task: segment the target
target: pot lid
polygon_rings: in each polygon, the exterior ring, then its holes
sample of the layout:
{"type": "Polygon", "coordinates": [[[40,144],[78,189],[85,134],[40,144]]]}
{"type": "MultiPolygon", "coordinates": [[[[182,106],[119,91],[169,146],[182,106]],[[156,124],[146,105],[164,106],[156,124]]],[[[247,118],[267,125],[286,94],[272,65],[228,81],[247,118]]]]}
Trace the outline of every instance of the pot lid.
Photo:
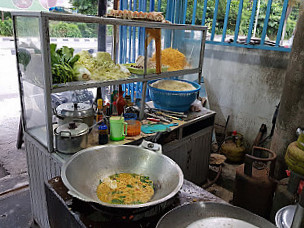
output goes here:
{"type": "Polygon", "coordinates": [[[73,137],[80,136],[86,134],[89,130],[89,128],[87,124],[79,122],[69,122],[69,123],[61,125],[56,129],[56,133],[63,137],[73,137]]]}
{"type": "Polygon", "coordinates": [[[85,117],[94,115],[94,111],[91,105],[90,104],[82,103],[65,103],[60,105],[56,108],[56,110],[58,115],[62,117],[85,117]]]}

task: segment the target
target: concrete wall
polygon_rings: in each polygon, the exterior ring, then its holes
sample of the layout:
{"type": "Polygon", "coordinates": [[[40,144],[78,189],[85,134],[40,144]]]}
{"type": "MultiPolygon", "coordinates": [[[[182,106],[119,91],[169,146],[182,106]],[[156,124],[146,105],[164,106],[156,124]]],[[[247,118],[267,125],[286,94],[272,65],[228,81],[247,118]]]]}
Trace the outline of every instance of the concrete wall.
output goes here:
{"type": "Polygon", "coordinates": [[[216,119],[216,124],[224,125],[228,115],[230,115],[230,119],[228,127],[228,131],[236,130],[244,135],[247,140],[252,143],[256,136],[262,123],[266,123],[269,134],[272,125],[271,123],[272,117],[275,110],[275,106],[279,103],[283,86],[285,74],[287,68],[289,53],[273,51],[250,49],[206,44],[203,72],[210,108],[217,112],[216,119]]]}

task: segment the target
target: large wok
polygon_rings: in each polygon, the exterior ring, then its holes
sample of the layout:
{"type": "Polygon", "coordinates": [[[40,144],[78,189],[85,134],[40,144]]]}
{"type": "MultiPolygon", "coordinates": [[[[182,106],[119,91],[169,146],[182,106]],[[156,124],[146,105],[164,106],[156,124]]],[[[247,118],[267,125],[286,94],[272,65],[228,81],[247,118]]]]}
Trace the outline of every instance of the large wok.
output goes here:
{"type": "Polygon", "coordinates": [[[227,228],[231,227],[236,228],[275,228],[275,226],[267,220],[244,209],[227,204],[216,203],[208,202],[207,203],[201,202],[197,202],[195,203],[185,204],[179,207],[175,208],[164,215],[159,221],[156,227],[159,228],[187,228],[201,227],[208,228],[227,228]]]}
{"type": "Polygon", "coordinates": [[[106,208],[129,209],[138,209],[153,206],[169,200],[179,191],[183,183],[183,174],[179,166],[171,159],[161,154],[135,146],[120,145],[118,146],[101,146],[93,147],[81,151],[72,156],[62,167],[61,175],[63,182],[68,189],[71,195],[80,199],[106,208]],[[131,205],[113,204],[106,203],[99,200],[96,194],[96,190],[99,183],[99,180],[114,174],[123,173],[134,173],[149,176],[154,183],[155,194],[149,202],[142,204],[131,205]]]}

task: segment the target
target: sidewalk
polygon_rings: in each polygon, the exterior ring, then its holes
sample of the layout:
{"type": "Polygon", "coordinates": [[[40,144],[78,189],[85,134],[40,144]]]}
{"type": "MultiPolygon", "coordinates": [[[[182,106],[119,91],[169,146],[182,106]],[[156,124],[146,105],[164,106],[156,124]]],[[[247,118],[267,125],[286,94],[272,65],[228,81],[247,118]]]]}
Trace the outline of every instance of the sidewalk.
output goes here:
{"type": "Polygon", "coordinates": [[[26,157],[24,146],[19,150],[16,147],[17,134],[19,125],[20,113],[20,106],[18,85],[16,67],[16,60],[14,55],[12,55],[10,49],[3,49],[1,45],[0,54],[0,60],[3,67],[0,68],[0,124],[1,128],[0,135],[0,228],[28,228],[32,222],[31,214],[29,190],[28,189],[28,179],[26,157]]]}
{"type": "Polygon", "coordinates": [[[31,227],[32,221],[31,211],[30,204],[30,199],[29,192],[28,188],[27,188],[11,193],[4,196],[0,197],[0,227],[3,228],[27,228],[31,227]]]}

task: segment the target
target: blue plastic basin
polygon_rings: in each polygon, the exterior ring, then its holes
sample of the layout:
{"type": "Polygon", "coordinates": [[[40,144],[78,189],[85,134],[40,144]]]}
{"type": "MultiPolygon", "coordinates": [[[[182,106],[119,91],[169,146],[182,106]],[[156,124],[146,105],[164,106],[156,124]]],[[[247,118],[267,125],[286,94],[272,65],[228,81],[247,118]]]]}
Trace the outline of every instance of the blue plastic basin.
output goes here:
{"type": "Polygon", "coordinates": [[[190,81],[177,79],[169,79],[172,80],[176,80],[186,82],[191,84],[196,88],[195,90],[183,91],[172,91],[155,88],[151,86],[151,84],[157,81],[159,80],[148,81],[148,85],[149,93],[152,101],[153,101],[155,108],[167,110],[171,111],[182,112],[188,111],[192,103],[194,102],[201,87],[199,84],[190,81]]]}

